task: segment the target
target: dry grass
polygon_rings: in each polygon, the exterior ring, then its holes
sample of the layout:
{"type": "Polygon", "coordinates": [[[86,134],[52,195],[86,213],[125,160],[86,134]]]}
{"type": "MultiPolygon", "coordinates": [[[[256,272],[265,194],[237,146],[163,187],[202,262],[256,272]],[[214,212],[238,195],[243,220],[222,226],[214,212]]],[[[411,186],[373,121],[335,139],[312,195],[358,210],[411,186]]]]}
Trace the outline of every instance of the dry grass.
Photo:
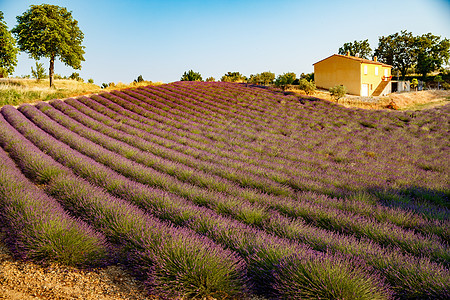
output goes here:
{"type": "MultiPolygon", "coordinates": [[[[447,104],[450,102],[450,90],[427,90],[425,91],[418,91],[397,93],[393,93],[386,96],[374,97],[364,97],[349,95],[347,95],[343,98],[339,99],[338,103],[346,107],[369,109],[386,109],[409,110],[419,110],[447,104]]],[[[317,90],[313,97],[335,102],[331,97],[329,92],[325,90],[317,90]]],[[[291,91],[297,94],[304,94],[304,91],[292,89],[291,91]]]]}
{"type": "Polygon", "coordinates": [[[0,107],[7,104],[16,106],[25,103],[35,103],[41,101],[45,101],[53,99],[61,99],[84,95],[89,95],[102,92],[103,91],[110,91],[116,89],[121,89],[139,86],[154,85],[163,83],[153,83],[149,81],[144,81],[139,83],[133,82],[129,84],[118,83],[110,86],[104,89],[97,85],[74,80],[62,79],[54,80],[54,87],[50,88],[48,79],[43,79],[38,82],[34,79],[0,79],[0,107]]]}

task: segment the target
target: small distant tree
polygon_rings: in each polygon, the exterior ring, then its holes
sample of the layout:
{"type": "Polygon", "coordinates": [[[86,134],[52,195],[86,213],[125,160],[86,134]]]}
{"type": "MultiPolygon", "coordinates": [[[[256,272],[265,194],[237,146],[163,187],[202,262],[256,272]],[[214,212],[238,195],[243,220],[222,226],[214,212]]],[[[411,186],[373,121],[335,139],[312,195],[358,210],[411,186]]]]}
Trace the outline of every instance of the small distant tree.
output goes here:
{"type": "Polygon", "coordinates": [[[143,82],[144,80],[142,75],[140,75],[137,77],[138,78],[134,80],[134,82],[139,83],[139,82],[143,82]]]}
{"type": "Polygon", "coordinates": [[[203,81],[201,74],[199,72],[195,72],[192,70],[187,71],[189,72],[184,72],[180,80],[183,81],[203,81]]]}
{"type": "Polygon", "coordinates": [[[224,82],[247,82],[248,78],[238,72],[227,72],[226,74],[221,77],[221,81],[224,82]]]}
{"type": "Polygon", "coordinates": [[[215,78],[213,77],[209,77],[204,81],[209,82],[215,82],[215,78]]]}
{"type": "Polygon", "coordinates": [[[443,80],[441,76],[440,75],[436,75],[434,78],[434,83],[435,81],[438,85],[437,88],[439,91],[440,87],[440,83],[444,81],[443,80]]]}
{"type": "Polygon", "coordinates": [[[418,80],[417,78],[413,78],[411,81],[410,86],[415,90],[417,89],[418,85],[418,80]]]}
{"type": "Polygon", "coordinates": [[[89,80],[88,78],[88,83],[93,84],[94,84],[94,81],[91,77],[89,80]]]}
{"type": "Polygon", "coordinates": [[[12,36],[4,20],[3,16],[3,12],[0,11],[0,77],[6,77],[14,72],[14,69],[17,64],[17,55],[18,51],[15,40],[12,36]]]}
{"type": "Polygon", "coordinates": [[[250,78],[248,79],[248,83],[255,84],[264,85],[268,85],[273,83],[275,79],[275,74],[269,71],[270,72],[264,72],[254,75],[255,74],[250,75],[250,78]]]}
{"type": "Polygon", "coordinates": [[[337,102],[341,98],[347,93],[347,90],[345,86],[341,85],[337,85],[329,89],[330,94],[333,99],[337,102]]]}
{"type": "Polygon", "coordinates": [[[346,55],[349,51],[351,56],[356,56],[357,54],[362,58],[369,59],[371,56],[372,50],[368,41],[368,39],[364,40],[345,43],[338,51],[338,54],[345,55],[346,55]]]}
{"type": "Polygon", "coordinates": [[[303,73],[300,75],[300,79],[306,79],[308,81],[314,81],[314,72],[310,73],[306,73],[308,74],[303,73]]]}
{"type": "Polygon", "coordinates": [[[70,79],[79,81],[83,82],[83,79],[81,78],[79,73],[77,72],[73,72],[68,78],[70,79]]]}
{"type": "Polygon", "coordinates": [[[59,57],[61,61],[75,69],[81,69],[81,61],[84,61],[84,46],[81,45],[84,35],[78,27],[78,22],[74,20],[71,13],[65,8],[54,5],[44,4],[40,5],[31,5],[29,9],[22,15],[17,17],[17,26],[11,30],[16,36],[19,49],[28,53],[33,58],[38,60],[44,56],[50,60],[49,74],[51,87],[53,85],[54,65],[55,59],[59,57]]]}
{"type": "Polygon", "coordinates": [[[296,79],[296,74],[292,72],[288,72],[278,76],[275,81],[275,86],[282,88],[284,90],[290,85],[294,84],[293,83],[296,79]]]}
{"type": "Polygon", "coordinates": [[[36,60],[35,66],[36,64],[36,69],[33,69],[33,67],[31,67],[31,71],[32,75],[38,82],[46,77],[45,70],[43,66],[43,63],[38,63],[36,60]]]}
{"type": "Polygon", "coordinates": [[[299,80],[299,88],[304,91],[307,95],[314,94],[316,87],[315,83],[311,80],[312,81],[309,81],[303,78],[299,80]]]}

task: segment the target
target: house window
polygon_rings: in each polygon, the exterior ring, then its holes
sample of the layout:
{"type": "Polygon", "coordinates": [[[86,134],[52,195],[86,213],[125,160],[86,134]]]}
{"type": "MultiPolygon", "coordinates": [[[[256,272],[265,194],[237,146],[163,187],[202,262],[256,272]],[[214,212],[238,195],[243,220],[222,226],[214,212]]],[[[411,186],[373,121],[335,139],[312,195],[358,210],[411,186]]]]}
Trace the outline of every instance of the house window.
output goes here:
{"type": "Polygon", "coordinates": [[[378,67],[375,67],[375,75],[378,76],[378,67]]]}
{"type": "Polygon", "coordinates": [[[365,65],[364,68],[364,74],[367,75],[368,73],[367,65],[365,65]]]}

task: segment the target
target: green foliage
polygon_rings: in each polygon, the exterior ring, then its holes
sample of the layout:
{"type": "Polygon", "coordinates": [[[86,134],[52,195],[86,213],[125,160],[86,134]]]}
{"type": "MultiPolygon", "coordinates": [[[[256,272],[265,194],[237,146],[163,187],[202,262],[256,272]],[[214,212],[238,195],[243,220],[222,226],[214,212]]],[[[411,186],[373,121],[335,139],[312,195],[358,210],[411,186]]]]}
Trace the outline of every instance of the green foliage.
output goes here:
{"type": "Polygon", "coordinates": [[[70,79],[79,81],[83,82],[83,79],[81,78],[79,73],[77,72],[73,72],[68,78],[70,79]]]}
{"type": "Polygon", "coordinates": [[[184,72],[180,80],[183,81],[203,81],[201,74],[199,72],[195,72],[192,70],[187,71],[189,72],[184,72]]]}
{"type": "Polygon", "coordinates": [[[215,82],[215,78],[213,77],[209,77],[204,81],[209,82],[215,82]]]}
{"type": "Polygon", "coordinates": [[[330,94],[333,99],[335,99],[336,102],[346,94],[347,90],[345,86],[341,85],[337,85],[329,89],[330,94]]]}
{"type": "Polygon", "coordinates": [[[22,15],[17,17],[17,26],[11,30],[16,36],[19,49],[28,53],[33,58],[37,60],[43,57],[50,59],[50,68],[49,72],[50,80],[50,86],[52,85],[54,65],[55,58],[58,58],[67,65],[77,69],[81,69],[81,61],[84,61],[84,46],[81,45],[84,35],[78,27],[78,22],[72,18],[72,14],[65,8],[54,5],[43,4],[41,5],[31,5],[29,9],[22,15]]]}
{"type": "Polygon", "coordinates": [[[411,81],[410,86],[414,89],[416,89],[418,85],[418,80],[417,78],[413,78],[411,81]]]}
{"type": "Polygon", "coordinates": [[[284,90],[295,81],[296,77],[296,74],[292,72],[288,72],[278,76],[275,81],[275,85],[278,87],[282,88],[284,90]]]}
{"type": "Polygon", "coordinates": [[[309,81],[303,78],[299,80],[299,88],[304,91],[307,95],[314,94],[316,87],[315,83],[311,80],[312,81],[309,81]]]}
{"type": "Polygon", "coordinates": [[[142,75],[140,75],[137,77],[138,78],[134,80],[134,82],[139,83],[139,82],[143,82],[144,80],[142,75]]]}
{"type": "Polygon", "coordinates": [[[357,54],[362,58],[369,59],[371,55],[372,49],[371,49],[367,38],[366,40],[360,41],[349,42],[344,44],[339,50],[338,54],[345,55],[346,55],[349,51],[351,56],[356,56],[357,54]]]}
{"type": "Polygon", "coordinates": [[[31,72],[33,77],[36,78],[37,81],[41,81],[40,80],[45,78],[46,77],[45,70],[43,66],[43,63],[38,63],[36,60],[36,69],[33,69],[33,67],[31,67],[31,72]]]}
{"type": "Polygon", "coordinates": [[[450,57],[450,40],[446,39],[441,40],[441,38],[430,33],[428,33],[421,36],[415,38],[415,53],[417,56],[417,64],[416,68],[423,77],[426,77],[427,73],[435,71],[441,68],[444,64],[448,64],[450,57]]]}
{"type": "Polygon", "coordinates": [[[379,37],[379,42],[378,47],[375,51],[375,55],[377,56],[379,61],[393,66],[395,70],[396,69],[400,71],[402,75],[402,80],[404,80],[408,69],[414,65],[416,61],[415,48],[415,38],[411,33],[405,30],[398,33],[392,34],[388,36],[383,36],[379,37]]]}
{"type": "Polygon", "coordinates": [[[250,80],[249,78],[248,82],[254,84],[268,85],[273,83],[275,79],[275,74],[269,71],[270,72],[264,72],[254,75],[250,75],[250,80]]]}
{"type": "Polygon", "coordinates": [[[306,79],[308,81],[314,81],[314,72],[310,73],[306,73],[308,74],[303,73],[300,75],[300,79],[306,79]]]}
{"type": "Polygon", "coordinates": [[[94,81],[91,77],[89,80],[88,78],[88,83],[93,84],[94,84],[94,81]]]}
{"type": "Polygon", "coordinates": [[[248,78],[238,72],[228,72],[223,76],[221,77],[221,81],[224,82],[247,82],[248,78]]]}
{"type": "Polygon", "coordinates": [[[3,12],[0,11],[0,77],[7,77],[8,74],[12,74],[17,63],[17,57],[18,49],[15,45],[15,40],[12,36],[8,29],[3,17],[3,12]]]}

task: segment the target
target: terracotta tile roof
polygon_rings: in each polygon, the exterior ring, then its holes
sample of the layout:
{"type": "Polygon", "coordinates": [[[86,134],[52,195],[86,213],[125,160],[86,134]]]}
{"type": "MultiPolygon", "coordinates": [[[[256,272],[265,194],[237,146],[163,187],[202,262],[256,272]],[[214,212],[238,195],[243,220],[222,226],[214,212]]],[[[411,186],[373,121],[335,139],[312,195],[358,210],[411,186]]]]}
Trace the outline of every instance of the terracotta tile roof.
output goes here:
{"type": "Polygon", "coordinates": [[[362,63],[371,64],[375,64],[380,65],[384,67],[392,67],[391,65],[385,64],[378,61],[375,61],[362,58],[358,57],[342,55],[338,54],[334,54],[330,56],[317,62],[312,65],[314,65],[318,63],[328,59],[334,56],[340,57],[344,58],[358,61],[362,63]]]}

